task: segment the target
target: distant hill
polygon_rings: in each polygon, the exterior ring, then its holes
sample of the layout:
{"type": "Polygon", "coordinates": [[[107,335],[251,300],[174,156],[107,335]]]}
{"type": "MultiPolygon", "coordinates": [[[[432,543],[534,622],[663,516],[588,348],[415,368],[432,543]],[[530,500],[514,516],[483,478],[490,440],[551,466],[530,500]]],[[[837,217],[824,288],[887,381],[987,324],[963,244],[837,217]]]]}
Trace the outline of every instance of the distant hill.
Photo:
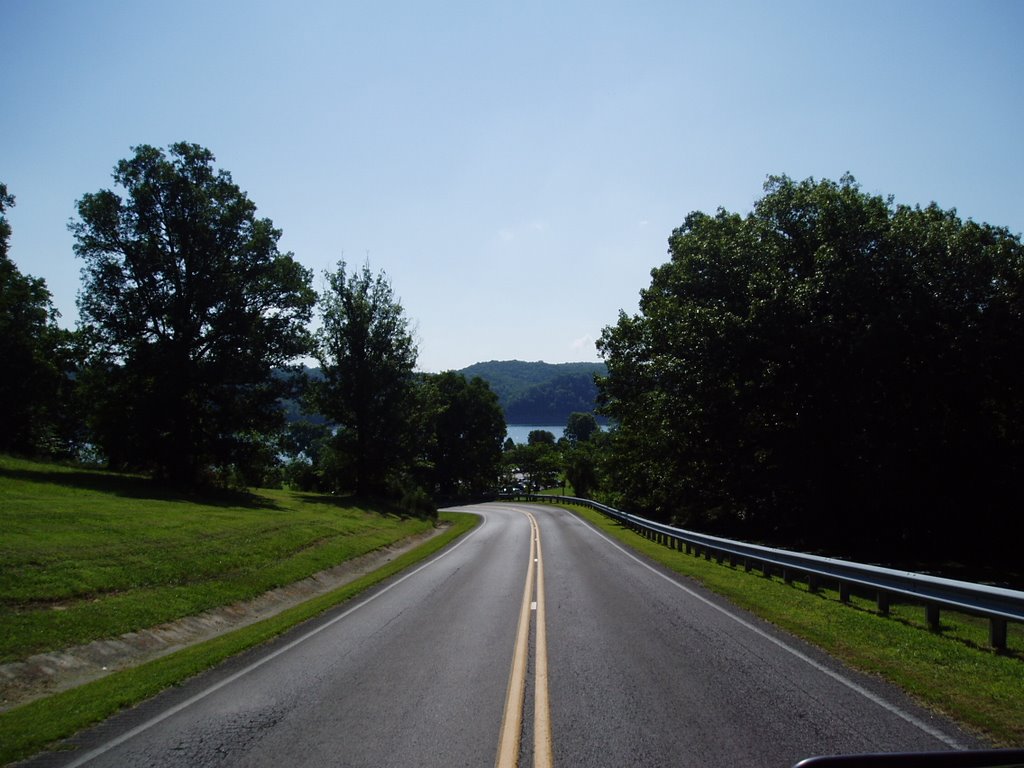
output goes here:
{"type": "Polygon", "coordinates": [[[564,424],[572,412],[594,412],[597,390],[594,381],[594,375],[607,375],[605,363],[563,363],[527,362],[514,360],[477,363],[459,371],[470,379],[476,375],[485,380],[497,395],[508,424],[564,424]]]}
{"type": "MultiPolygon", "coordinates": [[[[508,424],[564,425],[573,412],[595,412],[597,391],[593,376],[607,374],[605,363],[562,363],[512,361],[479,362],[457,372],[469,379],[478,376],[487,382],[496,394],[508,424]]],[[[320,415],[302,413],[300,401],[285,398],[282,402],[288,422],[308,420],[318,423],[326,420],[320,415]]],[[[305,375],[315,380],[323,377],[319,369],[304,367],[305,375]]],[[[600,423],[605,423],[604,418],[598,417],[600,423]]]]}

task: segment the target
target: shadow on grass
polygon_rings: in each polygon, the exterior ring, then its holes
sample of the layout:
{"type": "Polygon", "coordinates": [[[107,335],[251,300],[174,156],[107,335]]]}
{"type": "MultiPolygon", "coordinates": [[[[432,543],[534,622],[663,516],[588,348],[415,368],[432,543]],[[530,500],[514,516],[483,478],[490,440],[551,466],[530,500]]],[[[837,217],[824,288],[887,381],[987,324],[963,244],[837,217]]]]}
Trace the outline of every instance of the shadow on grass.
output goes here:
{"type": "Polygon", "coordinates": [[[395,502],[377,497],[365,496],[359,496],[347,493],[337,494],[310,492],[294,492],[294,497],[306,504],[327,506],[338,509],[349,510],[355,509],[385,517],[404,518],[410,515],[403,515],[395,502]]]}
{"type": "Polygon", "coordinates": [[[96,470],[74,469],[61,470],[0,467],[0,477],[33,483],[48,484],[93,491],[128,498],[161,501],[185,502],[218,507],[239,507],[257,509],[280,509],[279,505],[270,499],[245,491],[211,487],[185,488],[174,487],[143,476],[121,474],[96,470]]]}

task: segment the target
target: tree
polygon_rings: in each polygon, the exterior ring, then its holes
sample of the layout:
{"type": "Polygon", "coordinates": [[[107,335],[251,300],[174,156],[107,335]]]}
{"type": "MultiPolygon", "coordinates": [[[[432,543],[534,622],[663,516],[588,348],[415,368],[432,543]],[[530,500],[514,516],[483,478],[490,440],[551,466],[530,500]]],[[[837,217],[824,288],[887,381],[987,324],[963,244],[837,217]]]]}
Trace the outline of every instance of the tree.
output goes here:
{"type": "Polygon", "coordinates": [[[6,370],[0,380],[0,450],[27,453],[50,453],[58,449],[53,444],[60,419],[61,401],[69,386],[68,369],[70,362],[68,351],[68,334],[56,325],[59,314],[52,304],[52,298],[44,280],[22,274],[8,254],[11,228],[5,214],[16,200],[0,182],[0,357],[6,370]]]}
{"type": "Polygon", "coordinates": [[[470,497],[493,491],[496,486],[501,463],[506,430],[505,420],[496,395],[482,378],[476,377],[469,381],[460,373],[450,371],[426,378],[428,410],[428,428],[426,457],[430,468],[430,482],[441,498],[470,497]]]}
{"type": "Polygon", "coordinates": [[[71,224],[77,255],[84,260],[83,286],[78,298],[82,326],[95,346],[85,381],[95,403],[91,423],[111,465],[152,471],[158,477],[179,484],[194,484],[210,470],[241,470],[272,458],[269,439],[284,423],[278,400],[289,388],[287,377],[272,375],[309,349],[308,323],[315,300],[309,271],[277,247],[281,234],[269,219],[256,217],[256,207],[225,170],[213,170],[214,154],[196,144],[176,143],[165,151],[146,145],[135,147],[133,157],[118,162],[112,178],[125,192],[124,198],[109,189],[84,195],[78,203],[79,220],[71,224]]]}
{"type": "Polygon", "coordinates": [[[571,445],[575,446],[580,443],[589,441],[594,434],[598,430],[598,426],[595,416],[591,413],[574,412],[569,417],[564,431],[564,435],[571,445]]]}
{"type": "Polygon", "coordinates": [[[788,544],[853,549],[889,557],[930,548],[932,555],[999,546],[999,531],[1018,515],[1024,493],[1018,480],[1024,461],[1024,246],[1006,229],[959,219],[954,211],[895,205],[891,198],[863,194],[851,176],[837,182],[772,177],[750,215],[691,213],[669,239],[670,261],[652,271],[651,285],[641,294],[640,313],[605,329],[599,344],[610,374],[600,382],[602,411],[618,422],[609,469],[619,491],[643,512],[697,527],[779,539],[788,544]]]}
{"type": "Polygon", "coordinates": [[[531,430],[528,434],[528,445],[545,445],[553,447],[556,443],[556,439],[554,434],[547,430],[541,430],[531,430]]]}
{"type": "Polygon", "coordinates": [[[582,442],[568,448],[564,455],[564,470],[566,478],[573,487],[574,493],[577,497],[590,498],[597,489],[599,484],[598,475],[598,451],[595,445],[589,442],[582,442]]]}
{"type": "Polygon", "coordinates": [[[517,445],[511,450],[504,453],[503,458],[506,468],[506,474],[512,477],[522,477],[530,492],[552,487],[556,484],[561,465],[561,456],[553,443],[542,441],[523,445],[517,445]]]}
{"type": "Polygon", "coordinates": [[[323,327],[317,333],[316,353],[324,379],[314,386],[316,409],[336,425],[326,480],[339,490],[354,490],[361,495],[380,495],[407,474],[415,457],[418,408],[414,369],[418,352],[402,308],[384,274],[372,275],[368,265],[348,275],[344,261],[339,263],[336,272],[326,274],[327,288],[318,298],[323,327]]]}

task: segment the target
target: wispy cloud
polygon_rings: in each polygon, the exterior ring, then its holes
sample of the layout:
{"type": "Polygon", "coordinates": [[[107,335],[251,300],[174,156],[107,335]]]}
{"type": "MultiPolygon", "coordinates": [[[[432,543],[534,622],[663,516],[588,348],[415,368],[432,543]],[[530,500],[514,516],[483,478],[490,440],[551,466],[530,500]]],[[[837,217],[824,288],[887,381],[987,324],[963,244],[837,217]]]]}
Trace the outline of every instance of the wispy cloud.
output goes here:
{"type": "Polygon", "coordinates": [[[594,348],[594,339],[591,335],[587,334],[574,340],[570,344],[570,349],[574,352],[579,352],[585,350],[592,351],[594,348]]]}

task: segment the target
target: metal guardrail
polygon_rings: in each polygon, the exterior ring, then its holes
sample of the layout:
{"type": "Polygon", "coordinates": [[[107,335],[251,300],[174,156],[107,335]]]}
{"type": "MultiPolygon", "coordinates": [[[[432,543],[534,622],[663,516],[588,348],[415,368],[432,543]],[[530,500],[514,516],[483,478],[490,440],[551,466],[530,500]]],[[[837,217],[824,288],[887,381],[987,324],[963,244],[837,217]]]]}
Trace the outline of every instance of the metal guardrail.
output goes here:
{"type": "Polygon", "coordinates": [[[851,587],[875,592],[879,614],[888,615],[891,596],[897,596],[924,604],[929,629],[940,631],[940,608],[947,608],[989,619],[989,642],[992,647],[1002,650],[1007,648],[1007,621],[1024,622],[1024,592],[806,554],[735,541],[676,528],[623,512],[591,500],[573,497],[526,494],[514,494],[512,498],[551,503],[571,503],[586,506],[618,520],[642,535],[674,549],[722,562],[728,557],[732,566],[743,565],[747,571],[757,568],[767,577],[778,571],[788,583],[797,575],[806,580],[811,591],[817,590],[822,581],[837,584],[841,602],[849,602],[851,587]]]}

